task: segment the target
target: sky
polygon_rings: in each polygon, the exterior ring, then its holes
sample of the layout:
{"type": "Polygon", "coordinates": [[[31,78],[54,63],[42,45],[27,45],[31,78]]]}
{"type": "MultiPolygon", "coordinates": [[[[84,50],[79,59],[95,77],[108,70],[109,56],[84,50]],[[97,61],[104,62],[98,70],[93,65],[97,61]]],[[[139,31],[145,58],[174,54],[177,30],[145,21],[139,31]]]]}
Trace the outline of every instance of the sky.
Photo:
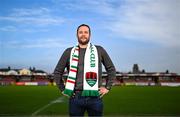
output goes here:
{"type": "Polygon", "coordinates": [[[7,68],[8,66],[19,69],[23,68],[36,67],[36,69],[42,69],[49,73],[52,73],[59,59],[66,48],[77,45],[76,30],[79,25],[84,23],[90,25],[92,34],[91,37],[91,43],[102,46],[107,51],[115,66],[117,71],[124,72],[132,71],[133,64],[138,64],[140,70],[145,69],[146,72],[164,72],[168,69],[171,72],[180,73],[180,0],[0,0],[0,68],[7,68]]]}

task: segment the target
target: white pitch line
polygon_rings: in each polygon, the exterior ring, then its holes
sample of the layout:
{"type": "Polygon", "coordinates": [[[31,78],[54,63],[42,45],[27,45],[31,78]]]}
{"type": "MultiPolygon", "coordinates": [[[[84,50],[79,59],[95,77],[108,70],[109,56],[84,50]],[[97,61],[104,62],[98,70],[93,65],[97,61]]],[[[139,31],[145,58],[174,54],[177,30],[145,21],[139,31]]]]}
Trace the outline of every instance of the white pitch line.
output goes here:
{"type": "Polygon", "coordinates": [[[64,96],[62,96],[58,98],[57,99],[52,101],[46,105],[40,108],[31,114],[33,116],[34,116],[46,108],[52,105],[53,104],[58,103],[62,103],[64,100],[64,96]]]}

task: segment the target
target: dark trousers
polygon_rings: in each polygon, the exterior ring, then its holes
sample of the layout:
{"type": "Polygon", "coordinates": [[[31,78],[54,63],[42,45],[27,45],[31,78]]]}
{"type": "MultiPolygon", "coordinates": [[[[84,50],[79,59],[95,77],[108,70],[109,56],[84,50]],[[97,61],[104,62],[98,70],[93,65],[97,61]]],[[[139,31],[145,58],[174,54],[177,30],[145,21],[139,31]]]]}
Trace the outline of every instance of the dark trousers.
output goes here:
{"type": "Polygon", "coordinates": [[[71,97],[69,100],[69,115],[72,116],[84,116],[85,111],[87,111],[89,117],[90,116],[102,116],[103,112],[103,103],[101,98],[99,97],[85,97],[80,95],[82,94],[76,94],[76,95],[71,97]]]}

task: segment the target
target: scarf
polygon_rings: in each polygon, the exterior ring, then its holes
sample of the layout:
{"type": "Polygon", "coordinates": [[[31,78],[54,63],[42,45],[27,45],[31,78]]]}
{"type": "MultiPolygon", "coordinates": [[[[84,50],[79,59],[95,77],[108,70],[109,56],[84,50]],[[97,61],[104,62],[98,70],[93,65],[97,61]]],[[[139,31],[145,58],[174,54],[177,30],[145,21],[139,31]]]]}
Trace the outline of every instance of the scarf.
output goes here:
{"type": "MultiPolygon", "coordinates": [[[[82,96],[99,96],[98,87],[98,57],[97,48],[93,45],[90,43],[88,43],[88,45],[86,49],[84,60],[84,66],[83,83],[83,87],[82,96]]],[[[66,81],[65,90],[63,92],[65,95],[72,96],[76,82],[77,77],[76,79],[78,69],[79,53],[79,46],[76,46],[72,48],[70,58],[70,67],[68,76],[66,81]]]]}

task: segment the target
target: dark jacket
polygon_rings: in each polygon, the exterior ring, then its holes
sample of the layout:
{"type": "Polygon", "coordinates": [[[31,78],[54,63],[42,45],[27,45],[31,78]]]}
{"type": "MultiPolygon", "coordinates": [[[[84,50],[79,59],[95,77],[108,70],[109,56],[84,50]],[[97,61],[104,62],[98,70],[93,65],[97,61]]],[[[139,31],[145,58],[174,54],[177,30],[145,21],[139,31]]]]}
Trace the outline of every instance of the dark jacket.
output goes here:
{"type": "MultiPolygon", "coordinates": [[[[116,71],[114,66],[109,56],[103,47],[99,46],[96,45],[97,51],[98,51],[99,63],[99,87],[102,86],[102,64],[103,64],[107,72],[108,76],[106,80],[106,84],[105,86],[109,91],[113,83],[113,81],[116,77],[116,71]]],[[[62,55],[54,71],[54,78],[59,89],[62,91],[65,89],[65,85],[63,79],[63,74],[66,67],[68,72],[69,72],[69,67],[70,61],[69,63],[70,57],[70,55],[72,47],[71,48],[67,48],[62,55]]],[[[83,82],[84,64],[84,57],[86,49],[84,48],[80,48],[79,56],[78,69],[76,82],[75,86],[75,90],[83,90],[83,82]]]]}

